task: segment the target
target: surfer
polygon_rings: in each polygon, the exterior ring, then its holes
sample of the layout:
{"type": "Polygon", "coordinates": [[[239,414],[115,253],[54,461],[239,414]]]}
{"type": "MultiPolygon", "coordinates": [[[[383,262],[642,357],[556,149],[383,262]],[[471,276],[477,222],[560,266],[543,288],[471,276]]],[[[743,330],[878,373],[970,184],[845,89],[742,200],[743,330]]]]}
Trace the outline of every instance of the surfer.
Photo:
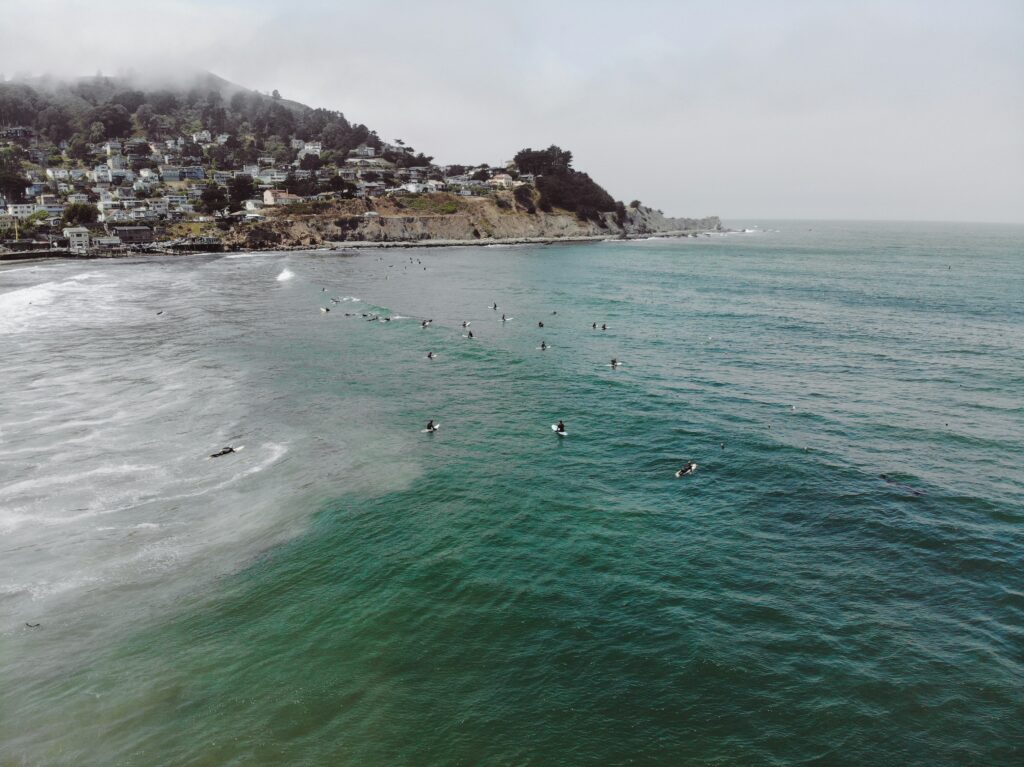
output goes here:
{"type": "Polygon", "coordinates": [[[592,329],[596,329],[597,327],[596,322],[592,323],[592,329]]]}
{"type": "Polygon", "coordinates": [[[474,337],[473,332],[470,330],[467,337],[470,339],[473,339],[474,337]]]}
{"type": "Polygon", "coordinates": [[[602,324],[601,329],[603,330],[607,330],[607,326],[606,324],[602,324]]]}
{"type": "Polygon", "coordinates": [[[430,419],[426,427],[426,431],[428,432],[432,432],[436,431],[437,426],[436,428],[432,419],[430,419]]]}
{"type": "Polygon", "coordinates": [[[502,315],[502,322],[506,322],[508,320],[504,312],[502,315]]]}
{"type": "Polygon", "coordinates": [[[560,434],[564,434],[566,432],[566,428],[564,422],[560,419],[556,428],[556,432],[560,434]]]}
{"type": "Polygon", "coordinates": [[[462,327],[465,328],[467,328],[470,323],[468,322],[470,321],[463,321],[462,323],[462,327]]]}
{"type": "Polygon", "coordinates": [[[544,323],[542,321],[538,322],[538,328],[542,328],[544,327],[544,323]]]}
{"type": "Polygon", "coordinates": [[[492,308],[492,309],[496,311],[498,307],[499,306],[495,303],[493,303],[492,308]]]}
{"type": "Polygon", "coordinates": [[[544,341],[543,340],[540,349],[542,350],[546,350],[547,348],[546,342],[544,341]]]}
{"type": "Polygon", "coordinates": [[[676,474],[676,478],[681,478],[688,475],[692,474],[697,468],[697,464],[692,461],[688,461],[676,474]]]}
{"type": "Polygon", "coordinates": [[[210,458],[219,457],[236,452],[236,449],[231,446],[225,446],[218,452],[210,455],[210,458]]]}
{"type": "Polygon", "coordinates": [[[616,368],[619,364],[619,363],[616,358],[612,358],[610,363],[611,367],[616,368]]]}
{"type": "Polygon", "coordinates": [[[431,351],[429,351],[427,355],[426,355],[428,359],[433,359],[435,356],[433,352],[431,351]]]}

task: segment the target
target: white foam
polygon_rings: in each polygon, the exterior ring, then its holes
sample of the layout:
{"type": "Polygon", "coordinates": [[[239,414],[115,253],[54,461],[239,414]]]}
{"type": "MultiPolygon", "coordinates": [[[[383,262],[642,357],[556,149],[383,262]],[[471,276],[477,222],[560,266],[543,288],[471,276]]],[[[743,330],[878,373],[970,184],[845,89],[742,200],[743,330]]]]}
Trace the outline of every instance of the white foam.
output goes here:
{"type": "Polygon", "coordinates": [[[287,281],[294,277],[294,273],[286,267],[279,273],[276,279],[280,282],[287,281]]]}

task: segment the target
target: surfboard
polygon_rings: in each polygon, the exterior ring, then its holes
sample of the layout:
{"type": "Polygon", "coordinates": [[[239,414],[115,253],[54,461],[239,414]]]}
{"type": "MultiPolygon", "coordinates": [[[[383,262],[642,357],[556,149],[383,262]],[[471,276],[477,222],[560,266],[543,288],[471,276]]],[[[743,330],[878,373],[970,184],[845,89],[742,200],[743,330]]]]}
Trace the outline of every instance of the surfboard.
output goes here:
{"type": "Polygon", "coordinates": [[[476,338],[477,337],[473,336],[472,337],[466,334],[462,334],[464,335],[461,337],[472,340],[476,340],[476,338]]]}
{"type": "Polygon", "coordinates": [[[557,424],[552,424],[551,427],[554,432],[560,436],[567,436],[568,432],[566,431],[558,431],[558,427],[557,424]]]}
{"type": "Polygon", "coordinates": [[[537,350],[547,350],[552,348],[552,346],[550,345],[548,345],[544,347],[536,347],[537,350]]]}
{"type": "Polygon", "coordinates": [[[425,429],[421,430],[421,433],[431,433],[435,432],[439,429],[440,425],[439,423],[435,423],[433,429],[425,429]]]}
{"type": "Polygon", "coordinates": [[[675,474],[675,478],[680,478],[691,475],[695,472],[697,468],[696,463],[689,470],[683,469],[678,470],[675,474]]]}

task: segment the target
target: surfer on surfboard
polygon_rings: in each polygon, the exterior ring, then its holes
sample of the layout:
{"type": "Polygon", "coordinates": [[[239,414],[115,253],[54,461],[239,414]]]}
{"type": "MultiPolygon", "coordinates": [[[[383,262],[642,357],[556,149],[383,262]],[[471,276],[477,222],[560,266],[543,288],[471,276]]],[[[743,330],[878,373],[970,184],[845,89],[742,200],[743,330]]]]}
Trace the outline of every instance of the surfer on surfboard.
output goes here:
{"type": "Polygon", "coordinates": [[[218,452],[210,455],[211,458],[219,457],[236,452],[235,448],[231,446],[225,446],[218,452]]]}
{"type": "Polygon", "coordinates": [[[697,467],[697,463],[692,461],[688,461],[685,465],[676,472],[675,477],[680,478],[690,475],[695,471],[697,467]]]}
{"type": "Polygon", "coordinates": [[[566,428],[564,422],[560,419],[555,429],[556,433],[563,435],[566,433],[566,428]]]}
{"type": "Polygon", "coordinates": [[[434,424],[433,419],[430,419],[427,424],[425,431],[431,433],[437,430],[438,426],[434,424]]]}

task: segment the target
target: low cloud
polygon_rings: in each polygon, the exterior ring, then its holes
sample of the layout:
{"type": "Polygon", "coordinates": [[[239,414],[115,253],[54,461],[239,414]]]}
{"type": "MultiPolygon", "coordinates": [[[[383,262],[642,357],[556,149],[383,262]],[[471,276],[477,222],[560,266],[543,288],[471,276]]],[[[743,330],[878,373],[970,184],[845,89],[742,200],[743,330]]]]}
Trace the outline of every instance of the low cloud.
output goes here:
{"type": "Polygon", "coordinates": [[[1024,221],[1024,10],[1019,2],[877,3],[744,2],[562,3],[380,2],[362,5],[307,2],[296,8],[268,2],[106,2],[99,6],[51,0],[23,4],[0,0],[0,67],[9,77],[15,73],[184,75],[207,69],[241,85],[341,111],[390,138],[399,137],[443,162],[500,161],[524,146],[562,145],[618,198],[636,198],[680,215],[915,219],[1024,221]]]}

